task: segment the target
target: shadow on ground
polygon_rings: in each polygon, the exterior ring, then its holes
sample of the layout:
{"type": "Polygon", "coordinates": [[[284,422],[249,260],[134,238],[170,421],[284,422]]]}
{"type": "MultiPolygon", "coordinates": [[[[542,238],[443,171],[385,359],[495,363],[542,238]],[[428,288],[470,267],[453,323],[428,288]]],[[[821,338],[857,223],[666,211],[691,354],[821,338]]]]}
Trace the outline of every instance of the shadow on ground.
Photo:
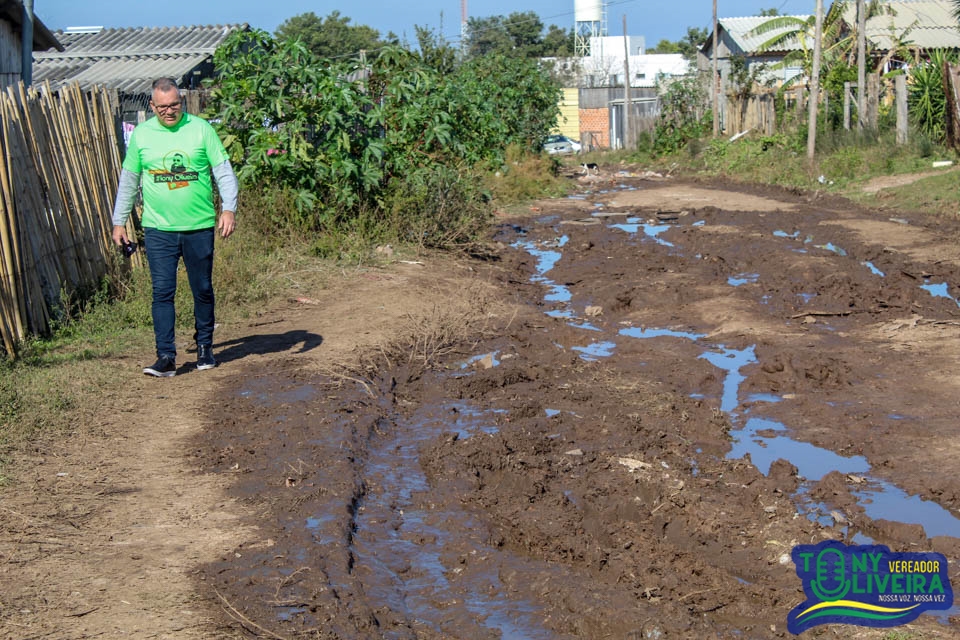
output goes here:
{"type": "Polygon", "coordinates": [[[323,341],[322,336],[303,330],[293,330],[280,334],[262,334],[246,336],[223,342],[215,345],[217,362],[225,363],[251,355],[263,355],[287,351],[299,344],[303,344],[296,353],[304,353],[321,345],[323,341]]]}

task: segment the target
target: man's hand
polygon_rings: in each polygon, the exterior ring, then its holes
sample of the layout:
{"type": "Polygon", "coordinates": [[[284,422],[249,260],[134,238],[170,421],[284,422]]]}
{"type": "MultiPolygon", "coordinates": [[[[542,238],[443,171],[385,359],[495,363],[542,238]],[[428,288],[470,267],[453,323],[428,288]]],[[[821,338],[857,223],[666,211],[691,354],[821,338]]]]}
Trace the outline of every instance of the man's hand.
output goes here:
{"type": "Polygon", "coordinates": [[[235,215],[233,211],[223,210],[220,216],[218,224],[218,228],[222,238],[228,238],[234,231],[236,226],[235,219],[235,215]]]}
{"type": "Polygon", "coordinates": [[[124,226],[113,226],[112,238],[115,244],[122,247],[126,245],[129,241],[124,226]]]}

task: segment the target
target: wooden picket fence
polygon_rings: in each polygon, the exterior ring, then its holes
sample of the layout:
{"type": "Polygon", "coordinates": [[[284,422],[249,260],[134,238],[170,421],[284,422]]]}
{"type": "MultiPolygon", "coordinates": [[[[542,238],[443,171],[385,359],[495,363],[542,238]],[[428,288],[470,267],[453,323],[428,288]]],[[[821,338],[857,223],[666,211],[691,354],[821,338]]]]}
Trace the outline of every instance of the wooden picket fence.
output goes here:
{"type": "MultiPolygon", "coordinates": [[[[9,357],[15,357],[17,343],[29,335],[43,335],[50,330],[52,321],[65,311],[62,307],[63,298],[87,287],[96,286],[122,260],[111,239],[112,226],[111,217],[121,163],[122,138],[118,137],[116,94],[102,87],[82,92],[77,84],[54,92],[49,87],[25,88],[22,83],[8,87],[0,97],[0,336],[9,357]]],[[[134,238],[134,215],[130,218],[127,232],[134,238]]],[[[141,259],[139,251],[131,258],[138,265],[141,259]]]]}

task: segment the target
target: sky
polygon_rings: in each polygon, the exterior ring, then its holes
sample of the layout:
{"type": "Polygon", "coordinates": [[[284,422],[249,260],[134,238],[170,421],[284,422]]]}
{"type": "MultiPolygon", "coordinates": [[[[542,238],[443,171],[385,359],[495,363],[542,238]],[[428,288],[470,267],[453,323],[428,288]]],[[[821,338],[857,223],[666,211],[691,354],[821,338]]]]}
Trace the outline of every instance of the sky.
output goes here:
{"type": "MultiPolygon", "coordinates": [[[[410,0],[403,2],[384,0],[360,0],[357,4],[302,0],[203,0],[195,4],[191,2],[145,2],[137,0],[34,0],[34,13],[51,31],[62,30],[72,26],[133,27],[170,27],[245,23],[273,34],[278,26],[291,17],[312,11],[322,19],[335,11],[350,19],[351,26],[364,25],[374,28],[383,36],[391,31],[407,42],[415,44],[415,26],[426,27],[453,43],[459,40],[461,16],[461,0],[410,0]]],[[[653,47],[661,40],[679,41],[686,35],[689,26],[711,30],[713,5],[711,0],[674,0],[667,2],[652,0],[606,0],[607,35],[622,36],[625,16],[628,35],[644,37],[647,48],[653,47]]],[[[575,23],[575,1],[570,0],[467,0],[467,17],[482,18],[531,11],[537,14],[545,25],[555,24],[564,28],[572,28],[575,23]]],[[[740,17],[758,15],[761,9],[777,9],[781,15],[812,14],[815,10],[815,0],[717,0],[719,17],[740,17]]]]}

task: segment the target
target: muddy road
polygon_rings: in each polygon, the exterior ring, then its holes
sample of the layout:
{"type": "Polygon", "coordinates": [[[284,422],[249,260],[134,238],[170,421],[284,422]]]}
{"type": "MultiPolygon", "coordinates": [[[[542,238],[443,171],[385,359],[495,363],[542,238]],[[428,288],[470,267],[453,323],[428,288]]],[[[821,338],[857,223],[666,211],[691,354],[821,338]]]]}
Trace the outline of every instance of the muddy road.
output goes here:
{"type": "MultiPolygon", "coordinates": [[[[489,253],[471,267],[496,294],[474,300],[473,312],[448,309],[444,300],[400,342],[366,352],[358,363],[325,375],[298,370],[293,359],[276,360],[224,380],[233,393],[192,448],[196,466],[206,473],[235,474],[231,492],[256,514],[256,535],[198,572],[198,589],[216,593],[236,628],[271,637],[372,638],[769,638],[786,636],[786,614],[804,598],[790,555],[791,547],[831,539],[887,545],[897,551],[934,550],[960,562],[960,424],[960,229],[955,222],[867,210],[816,194],[605,174],[581,183],[581,194],[536,204],[525,217],[499,219],[489,253]]],[[[909,628],[926,637],[960,637],[958,609],[921,615],[909,628]]],[[[828,625],[807,632],[811,636],[883,638],[882,630],[828,625]]]]}
{"type": "MultiPolygon", "coordinates": [[[[217,330],[218,369],[158,381],[139,374],[146,353],[102,363],[130,373],[126,385],[110,391],[96,415],[82,416],[72,437],[38,441],[10,467],[0,511],[0,638],[92,638],[557,639],[788,638],[786,614],[805,599],[790,553],[794,545],[830,540],[887,545],[892,551],[938,551],[949,559],[951,584],[960,586],[960,223],[913,214],[871,210],[816,193],[603,173],[580,178],[576,196],[537,203],[519,216],[500,215],[485,250],[462,261],[439,256],[358,271],[315,291],[298,290],[288,305],[217,330]]],[[[803,635],[834,638],[959,638],[960,606],[891,630],[839,625],[816,626],[803,635]]]]}

